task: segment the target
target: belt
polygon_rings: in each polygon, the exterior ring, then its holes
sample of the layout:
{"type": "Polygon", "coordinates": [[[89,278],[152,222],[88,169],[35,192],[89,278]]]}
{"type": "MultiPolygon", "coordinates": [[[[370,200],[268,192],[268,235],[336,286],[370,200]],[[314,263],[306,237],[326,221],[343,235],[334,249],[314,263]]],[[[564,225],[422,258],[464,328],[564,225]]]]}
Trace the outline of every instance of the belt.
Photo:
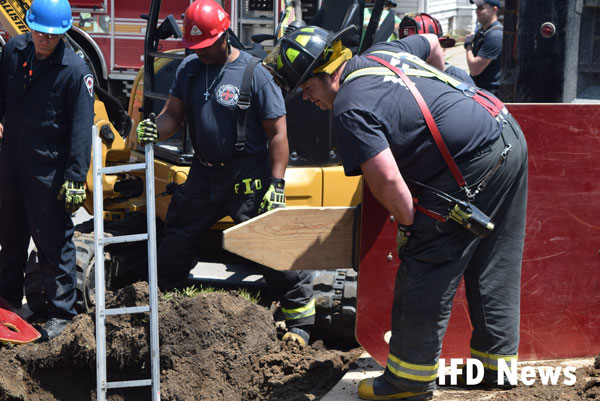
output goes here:
{"type": "Polygon", "coordinates": [[[229,167],[243,161],[252,160],[263,157],[267,156],[267,152],[260,152],[250,155],[246,155],[225,161],[211,161],[203,160],[196,152],[195,155],[197,159],[201,165],[208,168],[219,167],[229,167]]]}

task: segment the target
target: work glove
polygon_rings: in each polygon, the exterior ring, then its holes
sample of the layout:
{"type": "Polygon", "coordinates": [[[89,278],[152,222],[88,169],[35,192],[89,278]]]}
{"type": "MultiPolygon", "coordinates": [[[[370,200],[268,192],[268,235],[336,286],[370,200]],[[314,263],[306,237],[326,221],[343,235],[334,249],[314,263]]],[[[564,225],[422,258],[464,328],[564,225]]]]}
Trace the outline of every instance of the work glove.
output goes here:
{"type": "Polygon", "coordinates": [[[137,139],[139,144],[154,143],[158,142],[158,132],[156,123],[156,119],[154,113],[151,113],[149,118],[145,119],[138,124],[137,129],[137,139]]]}
{"type": "Polygon", "coordinates": [[[261,214],[279,207],[285,207],[285,198],[284,191],[285,183],[284,179],[280,178],[271,178],[271,183],[262,200],[259,208],[258,213],[261,214]]]}
{"type": "Polygon", "coordinates": [[[64,184],[62,185],[58,196],[58,200],[64,199],[65,203],[65,209],[71,213],[76,212],[83,204],[86,198],[85,183],[80,181],[65,180],[64,184]]]}
{"type": "Polygon", "coordinates": [[[403,251],[409,240],[413,234],[412,230],[412,226],[405,225],[401,224],[398,224],[398,228],[396,240],[397,250],[399,256],[402,257],[403,251]]]}

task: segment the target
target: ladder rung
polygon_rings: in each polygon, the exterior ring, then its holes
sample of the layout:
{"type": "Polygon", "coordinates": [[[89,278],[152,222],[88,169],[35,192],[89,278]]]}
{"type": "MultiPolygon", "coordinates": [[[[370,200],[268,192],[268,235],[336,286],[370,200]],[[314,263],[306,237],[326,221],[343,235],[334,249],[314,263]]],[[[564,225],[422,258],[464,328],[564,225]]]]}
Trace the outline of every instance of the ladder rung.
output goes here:
{"type": "Polygon", "coordinates": [[[148,239],[148,233],[138,234],[127,235],[108,237],[104,237],[101,242],[105,245],[117,243],[121,243],[141,241],[148,239]]]}
{"type": "Polygon", "coordinates": [[[130,164],[114,166],[106,167],[98,169],[98,172],[102,174],[111,174],[120,173],[138,170],[143,170],[147,167],[145,163],[133,163],[135,164],[130,164]]]}
{"type": "Polygon", "coordinates": [[[136,387],[149,386],[153,385],[151,379],[146,379],[144,380],[121,381],[115,382],[107,382],[106,384],[106,388],[109,389],[119,388],[136,387]]]}
{"type": "Polygon", "coordinates": [[[149,312],[150,308],[147,304],[146,306],[128,307],[119,308],[105,309],[104,314],[107,315],[120,315],[129,314],[140,313],[149,312]]]}

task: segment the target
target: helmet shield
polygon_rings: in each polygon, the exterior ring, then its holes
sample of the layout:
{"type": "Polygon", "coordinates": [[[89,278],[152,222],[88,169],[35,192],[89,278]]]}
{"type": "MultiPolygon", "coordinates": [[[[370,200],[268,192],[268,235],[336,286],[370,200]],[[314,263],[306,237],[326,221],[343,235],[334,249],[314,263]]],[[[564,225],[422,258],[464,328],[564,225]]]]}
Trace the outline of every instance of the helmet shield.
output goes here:
{"type": "Polygon", "coordinates": [[[332,73],[327,69],[318,67],[325,67],[336,58],[337,64],[336,68],[352,56],[350,50],[343,47],[339,39],[347,30],[334,34],[319,27],[313,26],[307,26],[296,30],[281,39],[278,45],[269,53],[264,62],[272,73],[276,82],[289,93],[293,93],[298,87],[315,73],[321,72],[332,73]]]}

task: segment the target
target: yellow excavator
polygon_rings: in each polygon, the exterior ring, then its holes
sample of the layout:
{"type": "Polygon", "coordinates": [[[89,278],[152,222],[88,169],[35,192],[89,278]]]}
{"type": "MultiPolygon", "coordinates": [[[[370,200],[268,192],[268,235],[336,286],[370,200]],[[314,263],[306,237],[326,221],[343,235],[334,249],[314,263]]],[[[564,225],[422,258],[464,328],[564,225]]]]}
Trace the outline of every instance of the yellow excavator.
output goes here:
{"type": "MultiPolygon", "coordinates": [[[[135,126],[151,113],[158,114],[162,108],[177,67],[185,55],[185,50],[161,52],[161,40],[181,37],[180,28],[171,15],[159,21],[161,0],[152,0],[148,15],[140,16],[147,21],[143,67],[134,81],[127,112],[104,88],[96,87],[95,124],[102,141],[102,167],[143,161],[144,152],[136,143],[135,126]]],[[[297,96],[287,102],[288,135],[290,146],[290,163],[285,175],[287,207],[329,208],[355,206],[361,203],[361,178],[344,176],[331,131],[331,111],[322,111],[297,96]]],[[[335,336],[353,338],[357,281],[357,272],[347,266],[327,266],[327,270],[314,270],[314,277],[317,306],[317,326],[325,332],[336,326],[335,336]]],[[[104,221],[105,235],[123,235],[146,232],[144,175],[133,172],[103,176],[104,221]]],[[[198,253],[198,264],[190,278],[190,284],[195,283],[226,287],[263,287],[264,281],[252,277],[251,262],[222,248],[222,232],[234,224],[229,217],[214,225],[198,253]]],[[[158,240],[173,188],[185,182],[193,154],[185,124],[176,135],[155,145],[155,179],[158,240]]],[[[146,245],[133,243],[109,245],[105,248],[106,284],[108,289],[114,289],[141,279],[147,274],[146,245]]],[[[84,313],[94,305],[94,245],[93,218],[76,226],[75,243],[77,248],[78,290],[77,310],[84,313]]],[[[18,0],[13,3],[5,2],[0,17],[0,25],[11,35],[28,32],[23,18],[30,4],[30,0],[18,0]]],[[[360,2],[350,0],[347,7],[319,10],[332,31],[352,23],[362,29],[362,10],[352,6],[360,2]]],[[[25,294],[32,310],[41,298],[37,264],[37,253],[35,249],[31,253],[27,265],[25,294]]],[[[93,169],[91,166],[86,180],[88,195],[84,207],[88,214],[93,214],[93,169]]],[[[230,32],[234,45],[250,52],[259,49],[264,54],[261,46],[248,48],[238,41],[235,32],[230,32]]],[[[85,51],[66,33],[65,40],[86,60],[85,51]]],[[[283,30],[279,25],[270,39],[274,38],[283,30]]],[[[359,39],[351,38],[351,46],[357,47],[359,39]]],[[[270,36],[262,34],[260,41],[270,36]]]]}

